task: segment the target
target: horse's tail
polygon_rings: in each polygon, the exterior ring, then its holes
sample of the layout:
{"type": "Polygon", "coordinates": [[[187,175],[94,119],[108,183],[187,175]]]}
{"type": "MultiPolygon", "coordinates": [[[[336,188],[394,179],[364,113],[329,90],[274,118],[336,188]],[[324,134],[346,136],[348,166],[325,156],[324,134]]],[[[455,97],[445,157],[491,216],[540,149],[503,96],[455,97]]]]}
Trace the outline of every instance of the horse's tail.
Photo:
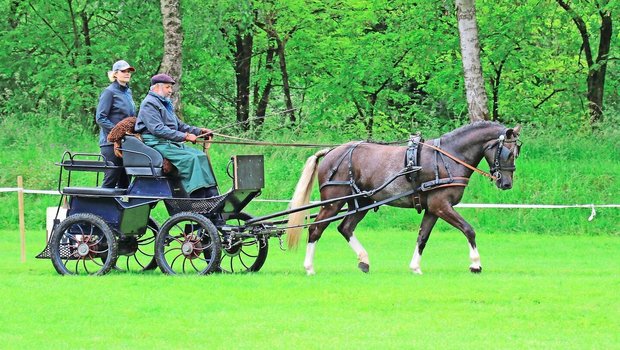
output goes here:
{"type": "MultiPolygon", "coordinates": [[[[296,186],[295,191],[290,203],[290,209],[298,208],[309,203],[310,196],[317,173],[318,163],[319,159],[327,154],[331,149],[323,149],[308,158],[302,171],[301,176],[296,186]]],[[[287,234],[288,248],[296,248],[298,244],[300,235],[303,228],[301,227],[292,227],[301,225],[308,214],[309,210],[305,210],[289,214],[287,234]]]]}

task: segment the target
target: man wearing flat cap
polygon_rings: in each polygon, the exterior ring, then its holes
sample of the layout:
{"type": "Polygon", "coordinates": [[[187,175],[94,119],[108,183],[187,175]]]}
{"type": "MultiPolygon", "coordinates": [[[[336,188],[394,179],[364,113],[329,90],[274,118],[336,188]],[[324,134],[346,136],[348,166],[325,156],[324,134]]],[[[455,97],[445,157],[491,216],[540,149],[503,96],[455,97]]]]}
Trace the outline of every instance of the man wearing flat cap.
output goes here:
{"type": "Polygon", "coordinates": [[[176,167],[183,187],[186,193],[192,197],[199,198],[210,197],[218,194],[215,178],[208,159],[204,153],[194,148],[187,147],[181,142],[188,141],[195,143],[197,136],[210,133],[209,129],[187,125],[178,118],[174,112],[174,107],[169,99],[172,93],[172,85],[176,83],[171,77],[165,74],[157,74],[151,78],[151,86],[149,92],[141,104],[135,126],[135,131],[142,134],[144,143],[158,151],[176,167]]]}

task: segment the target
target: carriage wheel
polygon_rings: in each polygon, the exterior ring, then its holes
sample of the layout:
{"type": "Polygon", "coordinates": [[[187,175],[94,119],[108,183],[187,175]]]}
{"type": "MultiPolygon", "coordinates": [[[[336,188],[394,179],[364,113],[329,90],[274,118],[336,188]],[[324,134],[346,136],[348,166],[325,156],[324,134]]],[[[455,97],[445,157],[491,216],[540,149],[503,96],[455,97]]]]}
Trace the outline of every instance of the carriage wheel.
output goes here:
{"type": "MultiPolygon", "coordinates": [[[[220,271],[227,273],[254,272],[259,271],[265,262],[268,252],[268,240],[265,236],[259,237],[255,236],[249,237],[240,237],[227,240],[224,233],[221,231],[222,241],[222,256],[220,264],[220,271]]],[[[240,226],[253,217],[245,213],[239,213],[233,215],[227,220],[227,224],[232,225],[240,226]]]]}
{"type": "Polygon", "coordinates": [[[50,251],[52,263],[59,274],[66,275],[104,275],[115,266],[118,255],[117,242],[108,224],[101,217],[91,214],[82,213],[69,216],[64,220],[60,224],[54,231],[50,239],[50,251]]]}
{"type": "Polygon", "coordinates": [[[124,255],[120,255],[116,264],[116,269],[118,270],[130,272],[141,272],[155,269],[158,266],[154,255],[155,249],[155,239],[159,230],[159,224],[152,218],[149,217],[145,233],[139,237],[130,237],[129,241],[124,243],[131,246],[129,250],[131,253],[124,255]]]}
{"type": "Polygon", "coordinates": [[[215,271],[219,263],[221,251],[220,242],[216,227],[202,215],[189,212],[184,212],[173,215],[165,222],[156,238],[155,245],[155,255],[157,263],[162,271],[167,274],[208,274],[215,271]]]}

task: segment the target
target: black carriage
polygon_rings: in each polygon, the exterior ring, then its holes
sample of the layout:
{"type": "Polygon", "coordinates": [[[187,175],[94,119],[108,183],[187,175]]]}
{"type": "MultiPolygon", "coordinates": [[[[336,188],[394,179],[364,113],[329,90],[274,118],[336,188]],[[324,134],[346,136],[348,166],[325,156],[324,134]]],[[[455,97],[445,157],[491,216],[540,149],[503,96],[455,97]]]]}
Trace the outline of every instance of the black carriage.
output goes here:
{"type": "Polygon", "coordinates": [[[96,172],[97,181],[101,172],[115,168],[99,154],[65,152],[61,160],[58,187],[61,197],[52,232],[45,249],[38,257],[51,259],[58,274],[84,274],[103,275],[113,269],[135,271],[150,270],[158,267],[167,274],[208,274],[214,272],[249,272],[261,270],[267,256],[269,237],[281,237],[283,230],[266,223],[244,224],[253,218],[242,211],[261,191],[264,185],[263,157],[259,155],[233,156],[227,170],[233,181],[233,186],[228,192],[206,199],[189,198],[173,175],[164,174],[164,160],[159,153],[132,136],[125,136],[122,146],[124,168],[133,180],[127,189],[72,186],[72,173],[77,172],[96,172]],[[150,215],[154,207],[162,200],[170,217],[160,226],[150,215]],[[60,221],[59,214],[61,205],[67,207],[66,218],[60,221]]]}

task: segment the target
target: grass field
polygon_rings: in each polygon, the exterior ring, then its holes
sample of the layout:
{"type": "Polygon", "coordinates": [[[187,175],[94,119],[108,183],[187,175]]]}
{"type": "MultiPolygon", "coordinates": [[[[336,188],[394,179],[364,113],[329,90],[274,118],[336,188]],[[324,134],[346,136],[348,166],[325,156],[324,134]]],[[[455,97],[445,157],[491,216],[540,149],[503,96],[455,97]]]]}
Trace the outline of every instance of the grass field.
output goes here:
{"type": "Polygon", "coordinates": [[[176,277],[165,276],[158,272],[143,274],[112,273],[102,277],[62,277],[57,275],[49,261],[32,258],[43,248],[43,234],[30,232],[27,244],[27,263],[20,263],[18,232],[0,230],[0,293],[3,303],[0,309],[0,348],[15,349],[39,348],[140,349],[207,348],[214,349],[430,349],[620,349],[620,236],[561,236],[491,232],[479,233],[478,240],[484,271],[480,276],[468,273],[468,251],[465,238],[454,230],[438,230],[431,237],[422,261],[423,276],[412,275],[407,269],[414,243],[413,233],[383,228],[377,233],[365,227],[357,233],[371,256],[371,274],[365,275],[357,270],[354,253],[333,229],[328,230],[319,244],[315,264],[317,275],[306,277],[302,265],[304,248],[292,253],[277,250],[277,240],[272,239],[269,257],[261,272],[250,275],[223,275],[176,277]]]}

